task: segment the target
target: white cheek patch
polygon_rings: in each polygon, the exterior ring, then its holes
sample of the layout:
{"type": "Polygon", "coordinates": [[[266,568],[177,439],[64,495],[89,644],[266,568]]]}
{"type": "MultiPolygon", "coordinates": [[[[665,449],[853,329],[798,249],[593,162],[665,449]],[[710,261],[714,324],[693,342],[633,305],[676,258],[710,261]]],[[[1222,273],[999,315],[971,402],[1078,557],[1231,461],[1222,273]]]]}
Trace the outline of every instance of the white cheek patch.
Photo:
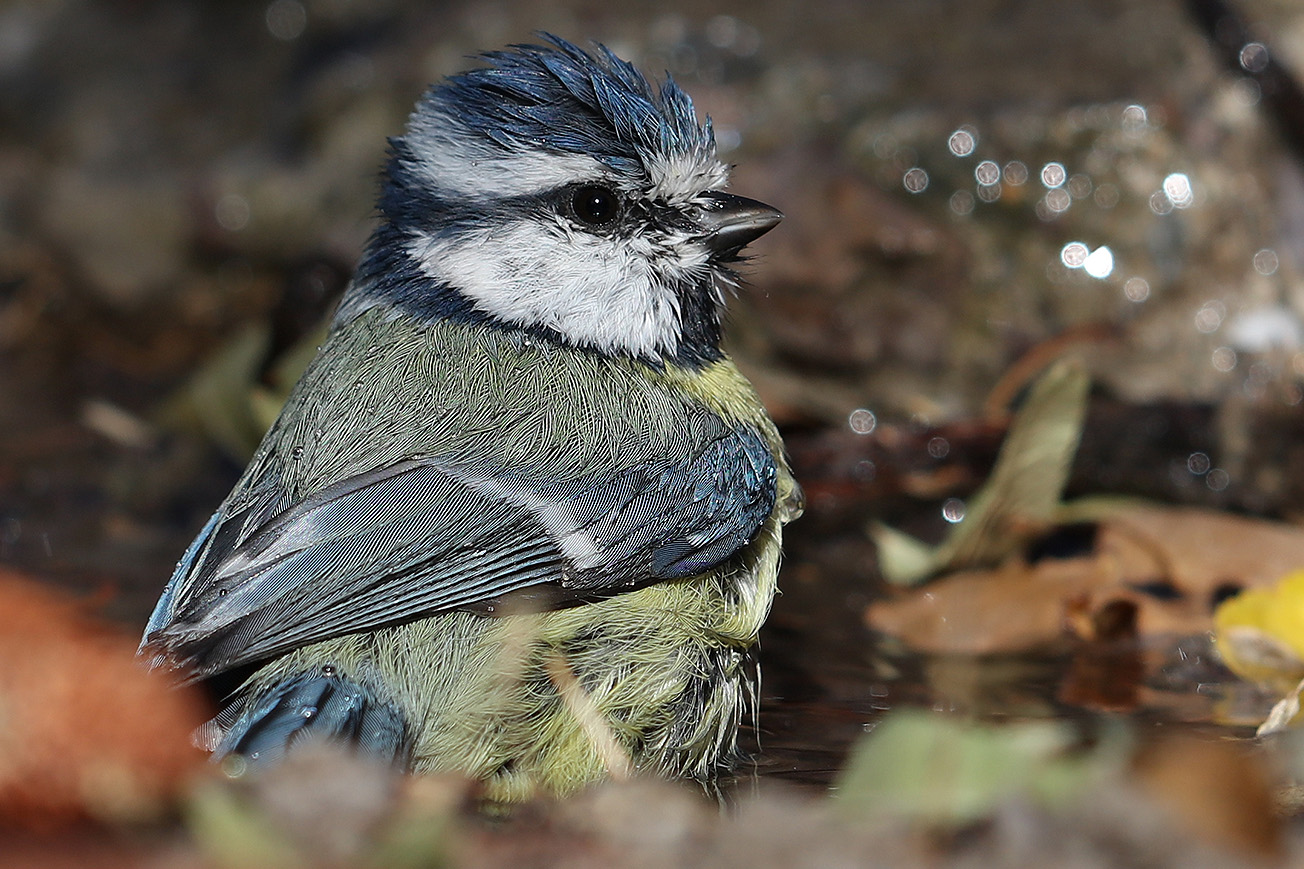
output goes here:
{"type": "Polygon", "coordinates": [[[628,240],[629,248],[653,275],[656,283],[665,286],[700,285],[712,272],[709,255],[706,248],[696,236],[676,234],[666,236],[653,243],[640,236],[628,240]]]}
{"type": "Polygon", "coordinates": [[[570,231],[559,223],[521,220],[488,230],[447,236],[426,233],[412,236],[407,249],[428,277],[456,288],[481,311],[511,324],[548,327],[574,342],[610,353],[623,353],[646,358],[676,355],[681,314],[671,284],[652,272],[648,259],[626,241],[570,231]]]}

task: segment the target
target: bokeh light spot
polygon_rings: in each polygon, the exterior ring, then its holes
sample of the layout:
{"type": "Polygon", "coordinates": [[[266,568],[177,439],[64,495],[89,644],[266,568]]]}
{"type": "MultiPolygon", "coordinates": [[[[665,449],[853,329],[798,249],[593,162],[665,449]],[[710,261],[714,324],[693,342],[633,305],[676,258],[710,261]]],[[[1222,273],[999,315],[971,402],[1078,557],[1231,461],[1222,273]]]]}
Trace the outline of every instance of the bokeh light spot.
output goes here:
{"type": "Polygon", "coordinates": [[[1114,269],[1115,262],[1112,250],[1107,246],[1101,246],[1089,254],[1083,263],[1083,269],[1090,276],[1097,279],[1104,279],[1110,276],[1114,269]]]}
{"type": "Polygon", "coordinates": [[[975,167],[975,178],[980,185],[994,185],[999,182],[1001,174],[998,164],[990,160],[984,160],[975,167]]]}
{"type": "Polygon", "coordinates": [[[1124,295],[1130,301],[1137,303],[1143,302],[1149,298],[1150,292],[1150,288],[1149,284],[1145,279],[1138,276],[1133,276],[1126,281],[1123,288],[1124,295]]]}
{"type": "Polygon", "coordinates": [[[1077,199],[1081,199],[1090,195],[1094,186],[1091,178],[1087,175],[1079,173],[1070,177],[1067,183],[1067,187],[1070,194],[1077,199]]]}
{"type": "Polygon", "coordinates": [[[1216,370],[1226,373],[1235,369],[1238,361],[1236,351],[1232,348],[1228,346],[1220,346],[1213,351],[1211,355],[1211,363],[1216,370]]]}
{"type": "Polygon", "coordinates": [[[958,157],[967,157],[976,149],[977,139],[973,129],[966,127],[962,127],[951,134],[948,140],[948,147],[952,154],[958,157]]]}
{"type": "Polygon", "coordinates": [[[275,0],[265,9],[265,24],[272,36],[283,41],[291,41],[300,37],[306,28],[307,20],[307,11],[303,3],[298,0],[275,0]]]}
{"type": "Polygon", "coordinates": [[[919,193],[923,191],[927,188],[929,181],[929,177],[926,171],[919,167],[912,167],[903,174],[903,184],[906,190],[912,193],[919,193]]]}
{"type": "Polygon", "coordinates": [[[1062,248],[1060,258],[1064,265],[1069,268],[1079,268],[1083,266],[1089,255],[1089,248],[1082,242],[1075,241],[1067,244],[1062,248]]]}
{"type": "Polygon", "coordinates": [[[1265,70],[1269,64],[1270,58],[1269,49],[1261,42],[1251,42],[1244,45],[1239,54],[1239,61],[1242,68],[1251,73],[1259,73],[1265,70]]]}
{"type": "Polygon", "coordinates": [[[1128,132],[1138,132],[1145,129],[1148,123],[1147,113],[1144,107],[1136,104],[1133,104],[1126,107],[1123,111],[1121,117],[1121,125],[1123,129],[1128,132]]]}
{"type": "Polygon", "coordinates": [[[873,412],[864,408],[859,408],[854,410],[849,414],[848,421],[849,426],[856,434],[866,435],[873,432],[877,423],[876,418],[873,412]]]}
{"type": "Polygon", "coordinates": [[[1226,307],[1221,301],[1212,300],[1205,303],[1194,315],[1194,322],[1197,330],[1202,333],[1209,334],[1220,328],[1226,315],[1226,307]]]}
{"type": "Polygon", "coordinates": [[[1255,270],[1262,275],[1269,276],[1273,274],[1277,271],[1279,264],[1279,258],[1275,251],[1271,249],[1266,248],[1260,250],[1254,254],[1253,263],[1255,270]]]}
{"type": "Polygon", "coordinates": [[[1194,202],[1194,191],[1189,177],[1184,173],[1172,173],[1164,179],[1162,188],[1165,195],[1174,207],[1181,209],[1189,207],[1194,202]]]}
{"type": "Polygon", "coordinates": [[[1027,182],[1029,175],[1029,171],[1026,165],[1022,162],[1017,160],[1007,162],[1003,171],[1004,178],[1007,183],[1013,186],[1020,186],[1027,182]]]}
{"type": "Polygon", "coordinates": [[[1069,193],[1062,188],[1057,187],[1047,191],[1044,198],[1047,206],[1050,211],[1055,214],[1059,214],[1065,211],[1070,207],[1072,199],[1069,193]]]}

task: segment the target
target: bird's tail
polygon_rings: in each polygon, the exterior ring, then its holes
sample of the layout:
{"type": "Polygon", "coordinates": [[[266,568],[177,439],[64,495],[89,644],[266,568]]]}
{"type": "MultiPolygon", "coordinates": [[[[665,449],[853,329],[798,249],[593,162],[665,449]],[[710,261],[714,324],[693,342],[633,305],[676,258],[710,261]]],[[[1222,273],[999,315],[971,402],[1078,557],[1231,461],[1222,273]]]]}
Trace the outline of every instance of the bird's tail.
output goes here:
{"type": "Polygon", "coordinates": [[[402,714],[392,705],[378,698],[364,686],[339,675],[318,672],[296,676],[276,683],[242,702],[237,702],[210,724],[214,761],[237,755],[255,766],[278,762],[293,747],[307,741],[326,740],[344,743],[401,766],[406,766],[410,747],[402,714]]]}

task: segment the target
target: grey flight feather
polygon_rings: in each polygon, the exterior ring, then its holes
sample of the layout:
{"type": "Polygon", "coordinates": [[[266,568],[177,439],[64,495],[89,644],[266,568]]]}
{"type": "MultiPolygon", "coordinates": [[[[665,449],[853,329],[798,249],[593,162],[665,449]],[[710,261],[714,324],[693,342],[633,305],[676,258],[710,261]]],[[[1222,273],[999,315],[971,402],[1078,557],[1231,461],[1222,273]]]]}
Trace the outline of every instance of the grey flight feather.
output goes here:
{"type": "MultiPolygon", "coordinates": [[[[203,676],[327,638],[404,621],[436,612],[481,605],[533,586],[553,582],[577,599],[700,574],[724,561],[748,542],[774,507],[776,468],[760,435],[746,428],[727,430],[715,416],[695,419],[700,450],[686,463],[662,467],[646,462],[617,473],[546,482],[520,473],[494,473],[469,462],[430,457],[409,459],[332,484],[264,521],[236,545],[207,546],[193,563],[177,570],[194,577],[182,595],[167,595],[169,613],[149,641],[203,676]]],[[[211,541],[248,524],[246,510],[208,527],[211,541]]]]}

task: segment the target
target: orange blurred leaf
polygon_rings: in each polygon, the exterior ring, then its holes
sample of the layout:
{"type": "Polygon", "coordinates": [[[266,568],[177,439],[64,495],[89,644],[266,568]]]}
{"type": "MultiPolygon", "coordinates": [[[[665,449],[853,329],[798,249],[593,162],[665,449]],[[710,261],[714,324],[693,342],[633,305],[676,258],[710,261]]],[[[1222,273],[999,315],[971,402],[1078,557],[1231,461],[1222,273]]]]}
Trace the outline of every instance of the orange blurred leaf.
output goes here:
{"type": "Polygon", "coordinates": [[[192,771],[204,762],[202,754],[190,743],[190,732],[205,719],[203,704],[193,692],[175,689],[136,661],[134,640],[87,613],[83,605],[17,573],[0,569],[0,824],[46,829],[79,819],[116,820],[151,818],[163,811],[192,771]]]}

